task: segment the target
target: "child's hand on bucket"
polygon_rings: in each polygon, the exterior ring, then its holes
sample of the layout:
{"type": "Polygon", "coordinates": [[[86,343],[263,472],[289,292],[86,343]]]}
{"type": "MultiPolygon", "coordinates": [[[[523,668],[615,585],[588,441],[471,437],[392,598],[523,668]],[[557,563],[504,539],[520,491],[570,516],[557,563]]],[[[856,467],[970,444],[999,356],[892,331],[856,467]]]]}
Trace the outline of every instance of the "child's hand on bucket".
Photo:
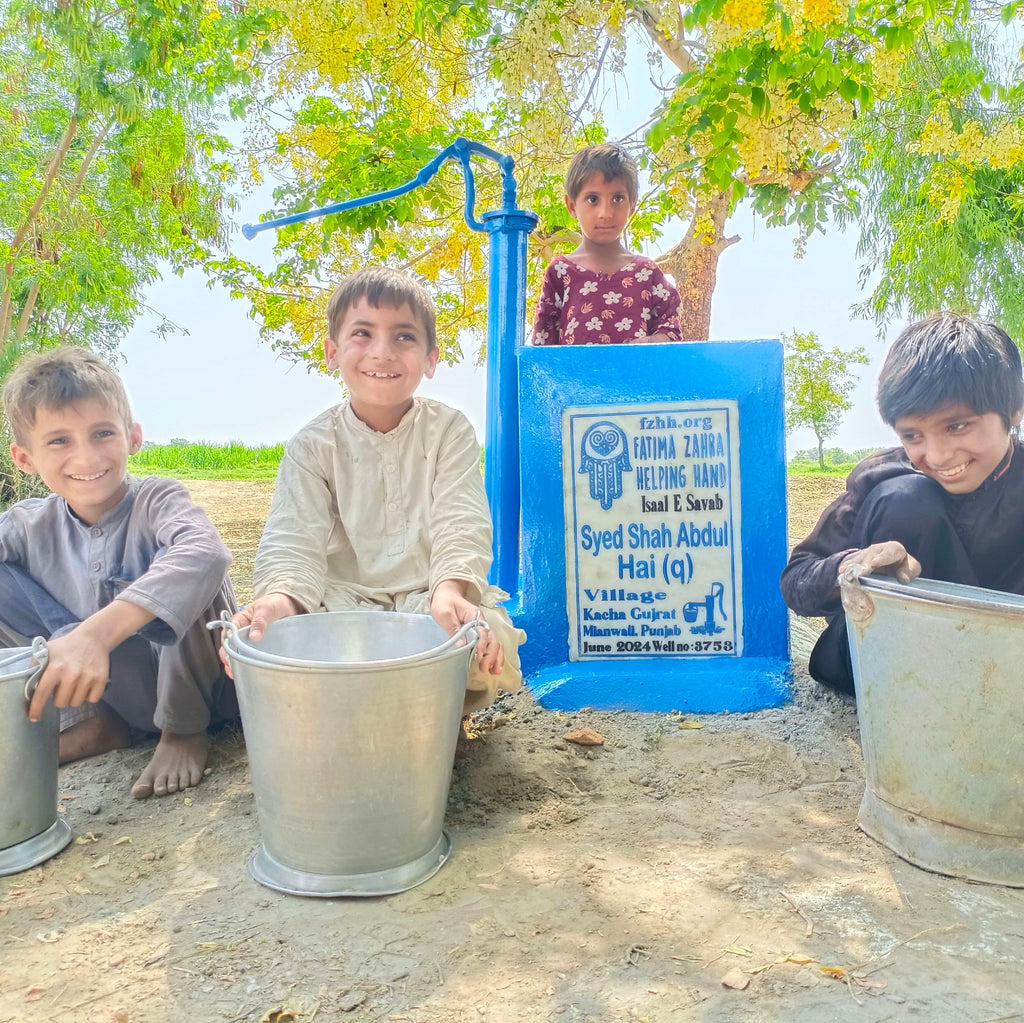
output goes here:
{"type": "Polygon", "coordinates": [[[60,708],[81,706],[85,702],[96,702],[100,700],[107,684],[109,669],[109,654],[104,645],[96,641],[81,626],[75,631],[48,643],[49,659],[30,702],[28,714],[31,721],[39,721],[49,695],[53,694],[55,705],[60,708]]]}
{"type": "Polygon", "coordinates": [[[839,565],[838,574],[841,575],[854,564],[862,565],[864,574],[876,573],[894,576],[900,583],[908,583],[921,574],[921,565],[897,540],[873,544],[867,548],[853,552],[845,557],[839,565]]]}
{"type": "Polygon", "coordinates": [[[80,707],[85,702],[99,702],[108,682],[110,652],[154,618],[152,612],[127,600],[115,600],[91,615],[64,635],[49,641],[47,663],[33,694],[28,711],[30,720],[38,721],[52,692],[55,707],[80,707]]]}
{"type": "MultiPolygon", "coordinates": [[[[436,586],[431,597],[430,611],[433,618],[450,636],[455,634],[462,626],[481,617],[480,609],[465,596],[467,583],[462,580],[444,580],[436,586]]],[[[501,644],[489,629],[478,629],[478,639],[475,651],[477,662],[481,670],[493,675],[501,674],[504,666],[504,652],[501,644]]]]}
{"type": "MultiPolygon", "coordinates": [[[[250,626],[248,638],[253,641],[258,641],[272,622],[286,617],[306,613],[304,609],[290,596],[282,592],[271,592],[258,598],[242,608],[232,616],[231,621],[239,628],[250,626]]],[[[225,632],[220,647],[219,654],[228,676],[233,678],[224,644],[225,632]]]]}

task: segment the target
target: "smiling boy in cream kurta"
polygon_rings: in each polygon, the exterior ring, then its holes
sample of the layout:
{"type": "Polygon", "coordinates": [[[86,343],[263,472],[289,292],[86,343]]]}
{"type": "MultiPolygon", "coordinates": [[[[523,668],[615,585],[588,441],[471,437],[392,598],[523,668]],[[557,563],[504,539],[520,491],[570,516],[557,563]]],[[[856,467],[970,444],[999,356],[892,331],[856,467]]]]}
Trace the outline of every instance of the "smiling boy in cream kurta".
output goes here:
{"type": "Polygon", "coordinates": [[[328,610],[375,609],[430,614],[450,635],[480,614],[491,628],[481,631],[468,681],[465,712],[489,705],[499,687],[512,692],[521,686],[517,646],[526,638],[497,604],[508,596],[485,581],[491,562],[491,523],[479,467],[479,446],[470,424],[459,411],[413,394],[423,377],[432,377],[438,360],[432,303],[426,292],[407,275],[376,267],[351,276],[336,290],[328,309],[330,336],[324,341],[328,368],[341,372],[350,400],[320,414],[288,442],[254,569],[254,601],[235,615],[236,625],[251,625],[250,638],[257,641],[271,622],[288,615],[328,610]]]}

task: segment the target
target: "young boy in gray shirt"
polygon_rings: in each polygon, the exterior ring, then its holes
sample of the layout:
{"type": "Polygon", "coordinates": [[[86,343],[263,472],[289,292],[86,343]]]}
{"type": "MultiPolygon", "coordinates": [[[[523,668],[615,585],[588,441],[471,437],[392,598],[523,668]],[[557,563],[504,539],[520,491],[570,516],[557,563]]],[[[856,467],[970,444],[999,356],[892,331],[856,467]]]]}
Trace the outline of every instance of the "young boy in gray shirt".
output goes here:
{"type": "Polygon", "coordinates": [[[234,689],[221,671],[216,640],[205,628],[205,622],[237,607],[226,573],[231,557],[212,524],[178,481],[156,477],[137,479],[127,474],[127,458],[142,446],[141,428],[132,418],[123,384],[112,368],[86,349],[64,346],[22,359],[3,387],[3,408],[15,440],[10,450],[16,465],[26,473],[38,474],[53,492],[50,497],[20,501],[0,516],[0,647],[28,646],[37,635],[48,640],[49,658],[29,708],[29,717],[37,721],[49,696],[61,711],[60,763],[128,746],[138,735],[161,733],[153,757],[132,788],[137,799],[170,793],[199,783],[206,765],[210,719],[235,716],[234,689]]]}

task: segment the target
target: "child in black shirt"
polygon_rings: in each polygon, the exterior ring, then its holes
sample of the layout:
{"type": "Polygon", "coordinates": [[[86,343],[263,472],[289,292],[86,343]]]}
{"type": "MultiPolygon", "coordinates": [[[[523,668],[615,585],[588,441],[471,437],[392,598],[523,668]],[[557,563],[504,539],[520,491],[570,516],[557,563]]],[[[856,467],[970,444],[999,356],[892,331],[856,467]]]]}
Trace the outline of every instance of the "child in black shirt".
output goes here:
{"type": "Polygon", "coordinates": [[[1024,594],[1024,455],[1017,434],[1024,407],[1021,352],[996,324],[941,313],[906,328],[894,342],[881,371],[877,392],[880,415],[894,428],[902,446],[877,453],[856,465],[847,482],[847,491],[825,510],[811,534],[795,548],[780,581],[784,600],[798,615],[824,615],[829,623],[811,653],[809,668],[813,678],[845,692],[854,692],[845,619],[840,602],[838,576],[854,562],[906,582],[918,576],[1024,594]]]}

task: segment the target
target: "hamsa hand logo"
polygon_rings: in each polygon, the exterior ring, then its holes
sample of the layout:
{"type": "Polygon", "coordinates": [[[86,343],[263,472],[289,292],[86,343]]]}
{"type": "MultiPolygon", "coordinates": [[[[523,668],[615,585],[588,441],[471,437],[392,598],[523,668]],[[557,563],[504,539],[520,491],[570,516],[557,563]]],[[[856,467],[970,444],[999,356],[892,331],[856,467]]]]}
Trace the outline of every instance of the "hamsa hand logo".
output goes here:
{"type": "Polygon", "coordinates": [[[622,474],[631,470],[626,433],[618,426],[608,421],[600,421],[590,426],[583,435],[581,442],[580,463],[579,473],[589,473],[589,486],[591,499],[598,500],[603,510],[609,510],[614,500],[622,496],[622,474]]]}

